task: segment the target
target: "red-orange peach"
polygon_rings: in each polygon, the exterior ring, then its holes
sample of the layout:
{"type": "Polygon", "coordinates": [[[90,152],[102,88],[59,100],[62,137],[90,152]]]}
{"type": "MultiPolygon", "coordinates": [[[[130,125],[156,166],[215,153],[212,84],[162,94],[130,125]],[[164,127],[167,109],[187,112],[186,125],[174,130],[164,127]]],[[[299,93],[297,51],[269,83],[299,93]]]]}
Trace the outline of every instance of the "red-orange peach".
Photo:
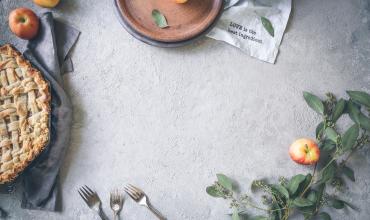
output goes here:
{"type": "Polygon", "coordinates": [[[320,155],[320,151],[318,146],[316,142],[310,139],[304,138],[302,138],[297,140],[291,145],[289,150],[289,154],[293,161],[294,161],[299,164],[309,165],[314,164],[319,160],[320,155]]]}

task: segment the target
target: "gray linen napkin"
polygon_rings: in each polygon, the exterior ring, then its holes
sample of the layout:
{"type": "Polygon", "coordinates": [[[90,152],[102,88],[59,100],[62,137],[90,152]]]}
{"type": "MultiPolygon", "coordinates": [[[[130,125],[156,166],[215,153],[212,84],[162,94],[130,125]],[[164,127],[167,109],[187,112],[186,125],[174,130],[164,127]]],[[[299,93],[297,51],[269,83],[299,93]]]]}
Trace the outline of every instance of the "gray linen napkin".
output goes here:
{"type": "Polygon", "coordinates": [[[21,176],[23,189],[22,208],[54,211],[58,211],[58,174],[67,148],[69,144],[72,119],[72,106],[68,97],[63,88],[62,76],[63,70],[72,70],[71,62],[68,56],[70,50],[78,39],[80,32],[72,27],[54,19],[51,12],[47,12],[40,16],[40,30],[37,37],[28,43],[27,48],[23,55],[37,68],[41,71],[50,84],[52,97],[51,102],[51,130],[50,143],[41,154],[21,176]]]}

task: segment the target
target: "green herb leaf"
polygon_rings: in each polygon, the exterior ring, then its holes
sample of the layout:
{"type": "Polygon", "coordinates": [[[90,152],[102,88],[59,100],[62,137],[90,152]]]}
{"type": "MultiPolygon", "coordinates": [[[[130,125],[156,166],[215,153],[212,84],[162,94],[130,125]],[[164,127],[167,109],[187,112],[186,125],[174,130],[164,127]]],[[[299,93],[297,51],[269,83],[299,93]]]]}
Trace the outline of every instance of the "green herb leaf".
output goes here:
{"type": "Polygon", "coordinates": [[[281,185],[275,184],[276,185],[271,185],[272,190],[273,189],[281,195],[281,197],[286,198],[284,199],[289,199],[289,193],[287,189],[281,185]]]}
{"type": "Polygon", "coordinates": [[[332,114],[332,118],[333,122],[336,122],[344,112],[345,107],[346,105],[346,101],[344,99],[340,99],[336,104],[335,106],[332,114]]]}
{"type": "Polygon", "coordinates": [[[337,141],[338,134],[333,128],[329,127],[325,129],[325,134],[328,139],[336,143],[337,141]]]}
{"type": "Polygon", "coordinates": [[[363,114],[361,112],[359,115],[360,126],[365,129],[365,130],[370,131],[370,119],[363,114]]]}
{"type": "Polygon", "coordinates": [[[261,16],[261,21],[266,31],[273,37],[274,37],[274,29],[271,22],[270,21],[270,20],[265,17],[261,16]]]}
{"type": "Polygon", "coordinates": [[[269,220],[269,218],[264,216],[255,216],[253,217],[247,219],[249,220],[269,220]]]}
{"type": "Polygon", "coordinates": [[[320,183],[324,183],[330,180],[335,176],[336,170],[336,164],[335,162],[331,162],[331,164],[326,167],[325,170],[323,170],[321,177],[320,183]]]}
{"type": "Polygon", "coordinates": [[[207,194],[213,197],[218,198],[223,196],[222,193],[217,190],[215,186],[208,186],[206,189],[207,194]]]}
{"type": "Polygon", "coordinates": [[[321,147],[320,148],[324,151],[329,151],[333,150],[336,146],[336,145],[333,141],[329,140],[325,140],[321,145],[321,147]]]}
{"type": "Polygon", "coordinates": [[[294,206],[299,207],[306,207],[314,205],[315,204],[311,201],[307,199],[303,198],[299,198],[301,197],[294,199],[293,204],[294,206]]]}
{"type": "Polygon", "coordinates": [[[237,209],[238,208],[235,208],[233,209],[232,220],[240,220],[239,213],[237,209]]]}
{"type": "Polygon", "coordinates": [[[229,190],[232,191],[232,183],[231,179],[226,176],[227,175],[221,174],[217,174],[216,177],[217,175],[218,182],[220,185],[229,190]]]}
{"type": "Polygon", "coordinates": [[[289,183],[288,184],[287,188],[289,192],[290,195],[294,195],[297,191],[299,186],[306,178],[307,177],[301,174],[299,174],[297,175],[292,177],[289,183]]]}
{"type": "Polygon", "coordinates": [[[355,178],[354,171],[350,168],[345,165],[343,165],[342,170],[345,175],[352,181],[355,182],[355,178]]]}
{"type": "Polygon", "coordinates": [[[311,201],[312,203],[316,203],[317,199],[317,195],[316,191],[312,190],[314,191],[312,191],[308,194],[307,199],[311,201]]]}
{"type": "Polygon", "coordinates": [[[349,101],[347,105],[348,111],[350,117],[355,123],[360,124],[360,118],[359,120],[360,111],[358,107],[351,101],[349,101]]]}
{"type": "Polygon", "coordinates": [[[357,124],[356,124],[352,126],[344,133],[344,134],[342,138],[343,151],[345,152],[349,150],[354,146],[359,135],[359,128],[357,124]]]}
{"type": "Polygon", "coordinates": [[[324,122],[322,122],[318,124],[316,128],[316,137],[318,140],[321,136],[323,132],[324,128],[324,122]]]}
{"type": "Polygon", "coordinates": [[[152,12],[152,17],[157,26],[161,28],[165,28],[168,27],[167,21],[165,17],[159,10],[155,9],[152,12]]]}
{"type": "Polygon", "coordinates": [[[335,199],[331,199],[329,203],[333,208],[338,209],[343,209],[345,207],[345,203],[341,200],[335,199]]]}
{"type": "Polygon", "coordinates": [[[368,93],[360,91],[347,91],[347,93],[354,101],[367,107],[370,108],[370,95],[368,93]]]}
{"type": "Polygon", "coordinates": [[[317,189],[317,200],[315,206],[316,207],[318,208],[319,206],[320,208],[321,202],[323,199],[323,197],[326,185],[325,186],[325,182],[324,184],[320,184],[316,189],[317,189]]]}
{"type": "Polygon", "coordinates": [[[303,95],[305,100],[310,107],[315,111],[320,114],[324,114],[324,105],[322,101],[316,96],[308,92],[304,92],[303,95]]]}
{"type": "Polygon", "coordinates": [[[320,220],[331,220],[331,218],[329,214],[325,212],[321,212],[318,216],[320,220]]]}

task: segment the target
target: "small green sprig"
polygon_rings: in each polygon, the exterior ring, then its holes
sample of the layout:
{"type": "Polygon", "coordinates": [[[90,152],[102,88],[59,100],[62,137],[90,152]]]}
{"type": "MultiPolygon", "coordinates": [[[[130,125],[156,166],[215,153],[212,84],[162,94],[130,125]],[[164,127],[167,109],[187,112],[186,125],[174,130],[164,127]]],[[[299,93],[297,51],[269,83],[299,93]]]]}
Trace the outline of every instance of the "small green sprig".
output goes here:
{"type": "Polygon", "coordinates": [[[318,97],[308,92],[304,92],[303,96],[308,105],[315,111],[322,116],[322,120],[318,125],[316,129],[316,138],[320,148],[322,156],[319,161],[314,167],[313,172],[305,175],[301,174],[297,174],[289,179],[282,177],[279,178],[279,182],[275,184],[270,184],[263,180],[254,180],[251,185],[252,191],[262,191],[264,194],[261,199],[262,207],[253,203],[251,197],[246,194],[238,195],[234,190],[233,185],[233,181],[224,174],[217,174],[217,181],[212,185],[207,187],[206,191],[211,196],[225,199],[230,201],[230,207],[232,210],[232,220],[239,220],[248,214],[249,209],[257,209],[266,212],[266,216],[256,216],[252,217],[248,216],[248,220],[287,220],[293,212],[300,212],[306,220],[318,217],[319,219],[330,220],[331,218],[329,213],[321,211],[323,207],[331,207],[335,209],[342,209],[346,207],[356,210],[355,206],[338,197],[337,192],[343,190],[343,186],[346,178],[354,182],[356,178],[353,169],[346,164],[355,152],[369,146],[370,140],[370,94],[360,91],[347,91],[349,99],[338,99],[331,93],[326,93],[326,100],[322,100],[318,97]],[[338,132],[337,125],[337,121],[347,113],[352,120],[353,124],[348,127],[346,131],[342,133],[338,132]],[[330,194],[326,191],[330,188],[334,189],[334,193],[330,194]]]}

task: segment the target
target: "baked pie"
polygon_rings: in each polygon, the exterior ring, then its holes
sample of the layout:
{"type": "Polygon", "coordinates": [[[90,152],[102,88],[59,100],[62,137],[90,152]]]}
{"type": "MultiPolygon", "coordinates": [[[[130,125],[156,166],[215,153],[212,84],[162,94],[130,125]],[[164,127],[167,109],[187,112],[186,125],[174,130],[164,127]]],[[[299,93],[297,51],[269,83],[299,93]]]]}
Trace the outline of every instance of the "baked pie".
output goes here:
{"type": "Polygon", "coordinates": [[[16,177],[40,154],[47,144],[49,140],[49,134],[50,100],[51,98],[48,84],[44,79],[39,71],[32,67],[30,63],[22,57],[20,53],[11,46],[7,44],[0,47],[0,184],[6,183],[11,181],[16,177]]]}

